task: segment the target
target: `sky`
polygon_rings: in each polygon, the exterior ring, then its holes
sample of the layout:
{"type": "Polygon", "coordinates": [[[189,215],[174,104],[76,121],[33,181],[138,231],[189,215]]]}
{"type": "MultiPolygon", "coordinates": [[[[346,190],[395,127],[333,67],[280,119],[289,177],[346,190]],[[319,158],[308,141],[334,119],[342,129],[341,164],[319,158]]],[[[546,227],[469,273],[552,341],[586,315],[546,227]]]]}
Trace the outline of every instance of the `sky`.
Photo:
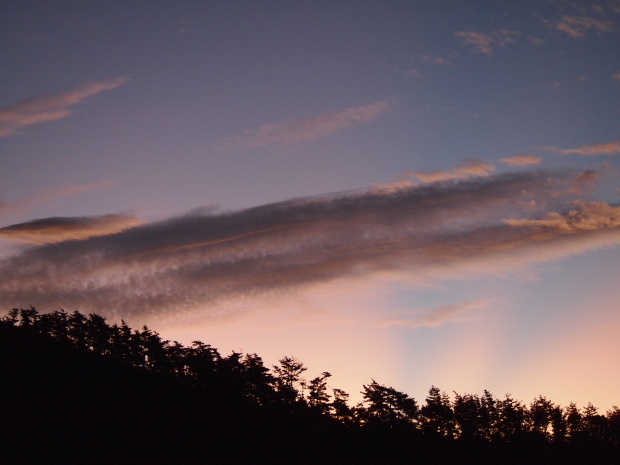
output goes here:
{"type": "Polygon", "coordinates": [[[233,350],[261,355],[269,367],[285,356],[295,356],[308,367],[308,379],[329,370],[331,387],[345,389],[355,403],[371,379],[408,393],[422,403],[432,384],[447,392],[509,394],[527,404],[540,394],[561,405],[594,403],[602,413],[619,403],[620,305],[620,0],[546,1],[197,1],[25,1],[0,3],[0,306],[90,312],[139,327],[146,324],[168,340],[208,342],[226,355],[233,350]]]}

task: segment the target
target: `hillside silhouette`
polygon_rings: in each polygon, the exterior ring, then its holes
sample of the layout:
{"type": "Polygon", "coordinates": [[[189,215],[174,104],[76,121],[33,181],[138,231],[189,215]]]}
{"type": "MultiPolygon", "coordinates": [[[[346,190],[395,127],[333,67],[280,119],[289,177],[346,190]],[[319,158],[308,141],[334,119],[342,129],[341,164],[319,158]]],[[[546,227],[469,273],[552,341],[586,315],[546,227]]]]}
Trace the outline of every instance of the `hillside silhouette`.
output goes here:
{"type": "Polygon", "coordinates": [[[527,406],[509,395],[498,399],[485,390],[483,394],[455,394],[451,396],[432,385],[423,404],[393,388],[372,380],[362,387],[363,403],[350,406],[347,393],[328,384],[331,373],[325,372],[310,381],[303,378],[306,367],[293,357],[283,357],[275,367],[266,367],[258,355],[233,352],[227,355],[198,340],[187,346],[164,340],[150,328],[132,329],[126,323],[110,324],[100,315],[58,311],[42,315],[32,308],[12,310],[0,320],[0,419],[2,427],[0,463],[13,464],[172,464],[408,464],[526,464],[549,464],[620,463],[620,410],[616,406],[604,414],[591,404],[581,409],[572,404],[563,408],[540,395],[527,406]]]}

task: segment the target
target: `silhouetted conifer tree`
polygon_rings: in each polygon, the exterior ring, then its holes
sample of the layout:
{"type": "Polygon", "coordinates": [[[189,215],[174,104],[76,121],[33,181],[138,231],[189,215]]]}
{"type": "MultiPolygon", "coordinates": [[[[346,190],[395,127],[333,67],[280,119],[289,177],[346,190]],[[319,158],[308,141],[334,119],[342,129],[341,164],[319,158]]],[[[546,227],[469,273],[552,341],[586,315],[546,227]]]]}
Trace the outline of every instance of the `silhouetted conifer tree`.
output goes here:
{"type": "MultiPolygon", "coordinates": [[[[99,463],[161,463],[173,461],[192,463],[290,463],[293,456],[298,463],[387,463],[405,463],[416,458],[421,463],[539,463],[543,464],[620,463],[620,409],[614,406],[603,416],[592,403],[580,410],[574,403],[564,408],[539,395],[527,406],[508,395],[499,400],[485,390],[483,395],[454,393],[454,400],[432,385],[422,407],[406,394],[374,381],[362,387],[363,402],[354,407],[349,406],[347,392],[327,386],[331,373],[325,372],[307,382],[301,377],[307,368],[294,357],[283,357],[271,371],[258,355],[233,352],[225,357],[209,345],[197,340],[187,347],[164,339],[146,326],[134,331],[123,321],[111,325],[100,315],[60,310],[41,315],[34,307],[10,310],[0,321],[0,380],[0,427],[17,432],[11,438],[13,445],[39,441],[51,463],[97,463],[93,454],[103,459],[99,463]],[[149,450],[142,458],[129,460],[123,453],[149,450]]],[[[35,452],[22,446],[26,464],[40,461],[35,452]]],[[[8,463],[21,463],[12,456],[8,463]]]]}

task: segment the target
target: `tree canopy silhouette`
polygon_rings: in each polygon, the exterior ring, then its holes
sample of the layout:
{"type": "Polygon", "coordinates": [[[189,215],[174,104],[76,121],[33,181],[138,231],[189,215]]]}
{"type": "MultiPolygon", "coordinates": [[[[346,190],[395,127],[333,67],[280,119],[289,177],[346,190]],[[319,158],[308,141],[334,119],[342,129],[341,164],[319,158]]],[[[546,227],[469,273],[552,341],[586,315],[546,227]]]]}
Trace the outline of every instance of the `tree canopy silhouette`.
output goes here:
{"type": "Polygon", "coordinates": [[[461,463],[464,459],[485,463],[620,463],[620,408],[614,407],[603,415],[591,403],[580,410],[574,403],[564,408],[539,395],[528,405],[508,395],[498,399],[486,390],[482,395],[454,393],[453,398],[433,385],[422,405],[402,391],[373,381],[362,387],[362,403],[349,405],[347,393],[328,384],[331,373],[324,372],[307,382],[301,375],[308,370],[297,358],[286,356],[270,369],[257,354],[231,353],[223,356],[216,348],[197,340],[188,346],[166,340],[146,326],[134,330],[124,322],[110,324],[101,315],[60,310],[41,314],[34,308],[10,310],[0,321],[0,375],[3,380],[0,394],[3,449],[8,463],[62,462],[67,463],[252,463],[363,463],[384,462],[461,463]]]}

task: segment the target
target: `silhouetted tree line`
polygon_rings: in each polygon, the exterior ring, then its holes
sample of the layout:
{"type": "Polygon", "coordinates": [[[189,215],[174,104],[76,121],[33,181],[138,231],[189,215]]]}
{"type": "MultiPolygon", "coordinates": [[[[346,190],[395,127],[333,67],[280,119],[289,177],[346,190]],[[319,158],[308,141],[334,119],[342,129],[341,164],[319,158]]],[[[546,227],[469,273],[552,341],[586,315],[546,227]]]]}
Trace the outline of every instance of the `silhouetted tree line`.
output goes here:
{"type": "Polygon", "coordinates": [[[32,308],[12,310],[0,320],[2,385],[1,400],[4,457],[12,457],[7,463],[52,463],[57,459],[72,463],[420,463],[620,463],[620,409],[615,406],[604,414],[591,404],[579,409],[573,402],[565,408],[540,395],[527,405],[509,395],[498,399],[486,390],[482,395],[454,393],[453,398],[433,385],[422,405],[406,394],[373,380],[362,389],[363,402],[350,406],[346,391],[328,386],[328,371],[308,381],[302,376],[307,367],[293,357],[282,357],[278,365],[268,368],[257,354],[220,354],[216,348],[197,340],[188,346],[166,340],[146,326],[136,331],[123,322],[110,325],[102,315],[60,311],[43,314],[32,308]]]}

